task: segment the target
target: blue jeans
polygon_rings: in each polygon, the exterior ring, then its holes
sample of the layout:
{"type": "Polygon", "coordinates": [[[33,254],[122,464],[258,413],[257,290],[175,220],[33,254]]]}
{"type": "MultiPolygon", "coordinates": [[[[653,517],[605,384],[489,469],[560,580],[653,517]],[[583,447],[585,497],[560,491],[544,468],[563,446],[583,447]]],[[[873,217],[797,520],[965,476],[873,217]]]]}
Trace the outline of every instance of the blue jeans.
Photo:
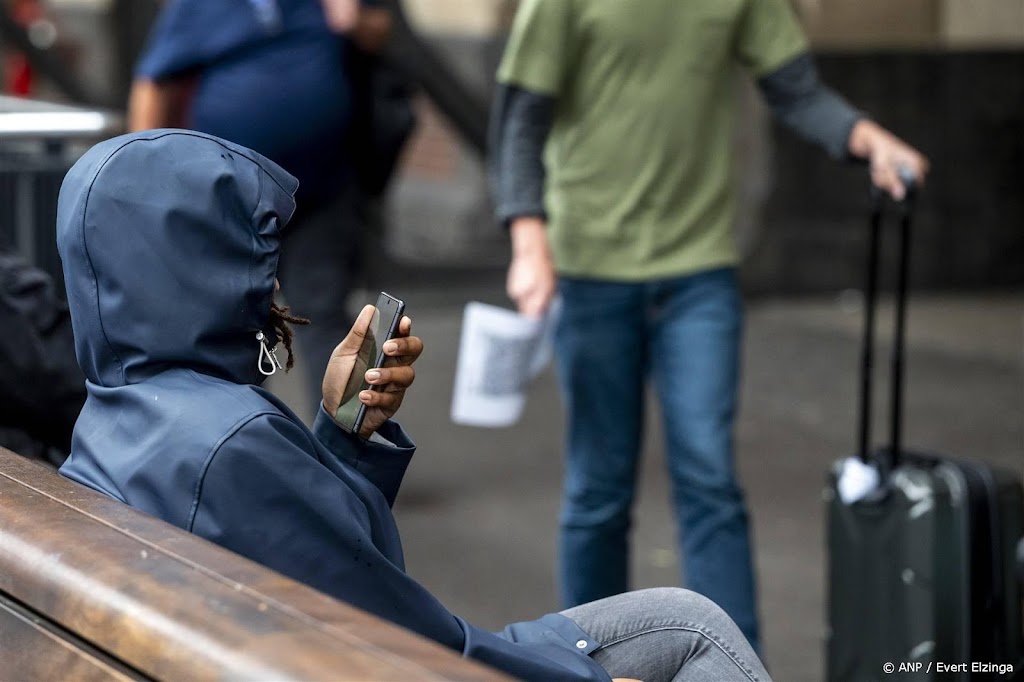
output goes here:
{"type": "Polygon", "coordinates": [[[759,649],[755,591],[747,514],[743,493],[737,483],[733,455],[733,425],[737,399],[742,308],[734,269],[727,268],[671,279],[636,284],[563,278],[558,282],[564,309],[556,334],[556,349],[568,420],[566,472],[560,526],[560,583],[563,606],[570,607],[628,591],[628,541],[642,435],[645,382],[651,376],[663,413],[668,463],[687,587],[714,600],[731,616],[754,647],[759,649]]]}

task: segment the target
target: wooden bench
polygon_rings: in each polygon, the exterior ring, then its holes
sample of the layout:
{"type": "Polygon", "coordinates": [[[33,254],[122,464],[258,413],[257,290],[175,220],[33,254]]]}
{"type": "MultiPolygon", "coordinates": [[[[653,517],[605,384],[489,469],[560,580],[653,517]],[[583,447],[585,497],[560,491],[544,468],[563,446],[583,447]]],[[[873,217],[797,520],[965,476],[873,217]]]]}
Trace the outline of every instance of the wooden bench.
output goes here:
{"type": "Polygon", "coordinates": [[[502,680],[509,679],[437,644],[341,602],[224,549],[66,479],[52,471],[0,448],[0,680],[190,680],[221,679],[366,681],[502,680]]]}

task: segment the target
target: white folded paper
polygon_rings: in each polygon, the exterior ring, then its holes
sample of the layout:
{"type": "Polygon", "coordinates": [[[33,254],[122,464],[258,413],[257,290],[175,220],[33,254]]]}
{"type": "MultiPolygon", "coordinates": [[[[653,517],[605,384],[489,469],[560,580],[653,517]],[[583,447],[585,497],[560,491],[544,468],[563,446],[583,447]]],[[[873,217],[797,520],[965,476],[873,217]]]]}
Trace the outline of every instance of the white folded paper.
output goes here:
{"type": "Polygon", "coordinates": [[[477,302],[467,303],[464,313],[450,418],[457,424],[485,427],[500,427],[512,425],[519,419],[526,401],[525,390],[530,381],[546,368],[552,357],[553,332],[560,306],[556,299],[544,317],[538,318],[527,317],[507,309],[477,302]]]}

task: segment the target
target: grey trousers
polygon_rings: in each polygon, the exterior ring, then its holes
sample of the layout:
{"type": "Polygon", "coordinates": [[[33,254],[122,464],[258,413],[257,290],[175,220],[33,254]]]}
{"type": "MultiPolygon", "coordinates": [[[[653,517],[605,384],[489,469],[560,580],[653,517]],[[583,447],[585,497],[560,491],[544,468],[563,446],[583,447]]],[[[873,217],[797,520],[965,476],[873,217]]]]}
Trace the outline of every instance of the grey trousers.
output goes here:
{"type": "Polygon", "coordinates": [[[694,592],[679,588],[654,588],[625,593],[585,604],[561,612],[602,645],[590,655],[614,677],[634,678],[646,682],[770,682],[770,677],[740,630],[724,611],[710,600],[694,592]]]}

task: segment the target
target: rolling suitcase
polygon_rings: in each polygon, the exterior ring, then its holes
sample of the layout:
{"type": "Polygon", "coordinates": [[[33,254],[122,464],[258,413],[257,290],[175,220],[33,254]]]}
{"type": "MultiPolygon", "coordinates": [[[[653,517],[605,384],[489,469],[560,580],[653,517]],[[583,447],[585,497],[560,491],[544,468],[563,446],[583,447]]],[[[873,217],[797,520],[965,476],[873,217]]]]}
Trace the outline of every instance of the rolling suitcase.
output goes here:
{"type": "Polygon", "coordinates": [[[860,387],[858,461],[838,462],[831,472],[825,494],[827,510],[828,588],[827,678],[832,682],[866,682],[898,677],[915,680],[1022,680],[1022,605],[1019,558],[1024,532],[1024,495],[1020,481],[1010,472],[941,455],[906,451],[901,447],[904,327],[913,195],[899,205],[900,225],[894,337],[891,364],[889,445],[873,450],[870,439],[874,321],[884,200],[876,195],[871,221],[860,387]],[[877,475],[877,482],[854,500],[841,479],[849,465],[877,475]]]}

